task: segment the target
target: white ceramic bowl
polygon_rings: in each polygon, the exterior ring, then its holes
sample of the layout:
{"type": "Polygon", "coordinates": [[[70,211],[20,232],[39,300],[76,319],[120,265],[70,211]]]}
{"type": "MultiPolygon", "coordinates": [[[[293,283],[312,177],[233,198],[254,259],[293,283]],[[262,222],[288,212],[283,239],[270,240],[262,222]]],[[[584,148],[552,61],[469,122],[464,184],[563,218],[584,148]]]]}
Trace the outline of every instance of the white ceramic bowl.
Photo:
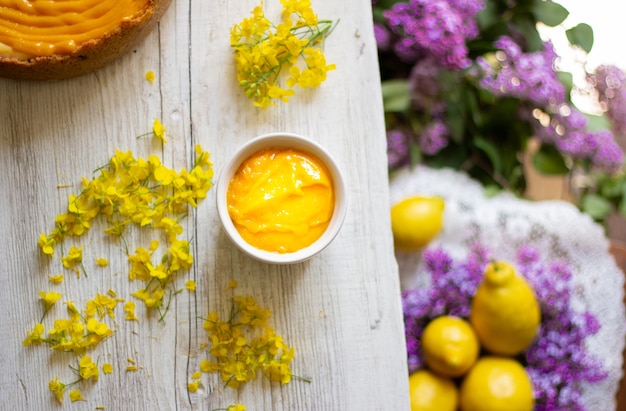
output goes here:
{"type": "Polygon", "coordinates": [[[230,238],[243,252],[260,261],[276,264],[288,264],[300,262],[309,259],[320,252],[331,243],[340,230],[344,220],[347,208],[346,191],[344,180],[338,165],[329,153],[317,143],[305,137],[295,134],[282,132],[278,132],[259,136],[249,141],[239,148],[221,170],[216,187],[216,202],[218,214],[225,231],[230,238]],[[322,236],[309,246],[291,253],[280,253],[263,250],[255,247],[246,242],[240,235],[229,215],[227,205],[227,191],[231,179],[243,161],[255,152],[268,147],[288,147],[308,152],[318,157],[327,167],[332,177],[335,194],[335,205],[333,215],[329,224],[322,236]]]}

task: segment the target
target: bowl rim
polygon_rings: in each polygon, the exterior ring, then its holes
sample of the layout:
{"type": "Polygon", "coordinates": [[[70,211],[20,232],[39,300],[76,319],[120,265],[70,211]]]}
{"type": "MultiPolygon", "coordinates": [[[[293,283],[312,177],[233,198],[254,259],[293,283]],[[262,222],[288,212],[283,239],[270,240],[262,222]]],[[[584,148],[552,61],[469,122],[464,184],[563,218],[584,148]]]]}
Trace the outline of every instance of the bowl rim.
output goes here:
{"type": "Polygon", "coordinates": [[[346,188],[343,174],[337,163],[330,153],[318,143],[311,139],[302,135],[288,132],[270,132],[253,138],[242,145],[237,149],[221,169],[216,186],[216,206],[222,227],[228,236],[239,249],[250,256],[260,261],[276,264],[292,264],[307,260],[324,250],[335,239],[343,224],[347,210],[347,203],[346,188]],[[228,212],[226,195],[231,178],[244,160],[255,152],[268,147],[288,147],[303,150],[315,155],[326,165],[332,177],[335,194],[335,206],[331,220],[325,232],[313,244],[291,253],[277,253],[256,248],[245,241],[240,235],[233,223],[228,212]]]}

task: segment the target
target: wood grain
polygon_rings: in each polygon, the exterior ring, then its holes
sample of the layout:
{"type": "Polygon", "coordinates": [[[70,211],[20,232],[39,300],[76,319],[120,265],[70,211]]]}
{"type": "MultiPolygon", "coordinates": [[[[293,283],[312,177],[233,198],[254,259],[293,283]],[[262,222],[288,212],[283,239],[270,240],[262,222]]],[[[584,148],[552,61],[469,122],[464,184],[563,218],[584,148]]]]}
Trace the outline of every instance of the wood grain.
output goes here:
{"type": "MultiPolygon", "coordinates": [[[[177,281],[181,289],[186,279],[194,279],[198,285],[195,293],[185,291],[176,296],[163,323],[137,305],[139,323],[123,321],[123,311],[118,307],[116,333],[90,354],[115,366],[114,374],[101,376],[97,383],[79,385],[87,402],[65,402],[65,409],[149,410],[215,409],[240,401],[251,410],[408,410],[407,372],[398,276],[389,224],[384,122],[369,0],[343,2],[320,0],[313,4],[320,17],[342,20],[324,47],[329,61],[338,64],[321,89],[298,93],[290,103],[259,112],[237,89],[228,30],[250,12],[256,1],[175,1],[156,30],[136,50],[98,72],[63,82],[37,83],[0,80],[0,211],[0,233],[3,237],[0,297],[2,325],[0,360],[0,409],[46,410],[58,407],[46,385],[55,375],[67,382],[72,379],[71,354],[50,352],[45,346],[22,347],[22,339],[42,314],[38,291],[54,289],[80,306],[95,295],[113,289],[126,300],[139,285],[129,282],[127,262],[122,247],[106,239],[97,223],[79,243],[85,244],[85,263],[89,276],[78,278],[69,271],[62,285],[50,285],[47,276],[64,272],[58,261],[42,255],[36,245],[39,233],[51,230],[56,215],[67,208],[67,195],[80,191],[80,177],[89,177],[118,150],[131,150],[137,156],[159,155],[170,168],[190,167],[196,143],[211,152],[216,172],[237,147],[254,136],[275,130],[305,134],[325,146],[338,160],[349,188],[349,209],[343,229],[332,245],[309,262],[288,266],[272,266],[252,260],[237,250],[219,228],[213,191],[183,222],[187,235],[193,239],[194,267],[177,281]],[[201,345],[207,341],[201,318],[211,310],[226,313],[232,295],[252,295],[273,313],[271,324],[297,352],[292,367],[295,373],[312,379],[311,383],[296,381],[282,387],[261,377],[238,390],[224,388],[217,375],[204,375],[201,391],[190,395],[186,385],[206,354],[201,345]],[[155,116],[163,120],[169,141],[166,145],[136,136],[151,130],[155,116]],[[96,267],[92,260],[101,256],[110,259],[106,269],[96,267]],[[136,361],[140,371],[125,372],[128,356],[136,361]],[[146,81],[143,74],[152,69],[158,76],[154,85],[146,81]],[[233,278],[239,285],[234,291],[226,288],[233,278]]],[[[151,234],[137,230],[128,237],[129,244],[146,246],[151,234]]],[[[273,20],[281,14],[279,1],[265,1],[266,14],[273,20]]],[[[61,303],[53,314],[64,315],[61,303]]]]}

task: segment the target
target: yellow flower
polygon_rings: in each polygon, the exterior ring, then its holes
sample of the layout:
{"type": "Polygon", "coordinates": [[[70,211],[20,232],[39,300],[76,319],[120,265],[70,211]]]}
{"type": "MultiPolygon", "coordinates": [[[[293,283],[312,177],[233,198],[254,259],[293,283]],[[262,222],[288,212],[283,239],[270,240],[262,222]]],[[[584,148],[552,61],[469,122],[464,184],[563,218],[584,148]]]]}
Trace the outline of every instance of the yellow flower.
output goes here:
{"type": "Polygon", "coordinates": [[[101,267],[105,267],[108,266],[109,263],[107,259],[106,258],[98,257],[100,258],[96,258],[96,264],[101,267]]]}
{"type": "Polygon", "coordinates": [[[102,365],[102,369],[103,373],[107,374],[111,374],[113,371],[113,365],[109,363],[105,363],[102,365]]]}
{"type": "Polygon", "coordinates": [[[49,237],[42,233],[39,237],[38,241],[38,245],[42,250],[43,253],[52,256],[54,253],[54,247],[56,244],[55,238],[49,237]]]}
{"type": "Polygon", "coordinates": [[[154,136],[160,139],[163,143],[167,143],[167,140],[165,136],[165,131],[166,131],[161,122],[158,118],[157,118],[156,117],[153,123],[153,132],[154,136]]]}
{"type": "Polygon", "coordinates": [[[53,291],[47,292],[40,291],[39,294],[40,298],[44,303],[47,308],[48,308],[56,303],[62,296],[61,294],[53,291]]]}
{"type": "Polygon", "coordinates": [[[187,290],[191,291],[195,291],[196,289],[196,282],[193,280],[187,280],[185,285],[187,290]]]}
{"type": "Polygon", "coordinates": [[[87,301],[85,310],[85,314],[90,317],[96,316],[101,319],[107,314],[110,318],[115,318],[114,310],[117,305],[118,301],[115,299],[103,294],[98,293],[92,300],[87,301]]]}
{"type": "Polygon", "coordinates": [[[34,327],[32,331],[28,332],[27,336],[25,340],[23,340],[23,346],[28,346],[32,344],[40,344],[42,341],[42,336],[45,330],[45,328],[43,324],[39,323],[34,326],[34,327]]]}
{"type": "Polygon", "coordinates": [[[194,393],[197,392],[198,389],[201,381],[198,380],[198,381],[189,382],[188,385],[188,390],[190,393],[194,393]]]}
{"type": "Polygon", "coordinates": [[[171,256],[170,265],[170,269],[172,272],[181,269],[189,269],[193,263],[193,257],[190,253],[190,249],[189,242],[185,240],[177,240],[172,243],[172,246],[168,250],[171,256]]]}
{"type": "Polygon", "coordinates": [[[99,341],[99,340],[108,336],[112,335],[113,331],[109,328],[107,324],[100,322],[94,318],[89,318],[87,321],[87,331],[94,336],[98,336],[95,340],[99,341]]]}
{"type": "Polygon", "coordinates": [[[82,253],[84,246],[78,247],[72,246],[69,251],[68,255],[61,258],[64,267],[69,269],[74,267],[82,262],[82,253]]]}
{"type": "Polygon", "coordinates": [[[79,364],[79,375],[83,380],[87,380],[91,378],[95,381],[97,381],[99,377],[99,370],[97,364],[92,361],[91,357],[85,355],[80,359],[79,364]]]}
{"type": "Polygon", "coordinates": [[[151,71],[147,71],[145,75],[145,79],[151,83],[154,83],[155,79],[155,75],[154,71],[150,70],[151,71]]]}
{"type": "Polygon", "coordinates": [[[311,0],[281,0],[283,8],[281,24],[274,25],[266,19],[260,6],[254,7],[251,18],[245,18],[231,29],[231,46],[234,51],[234,56],[238,82],[244,93],[255,105],[264,109],[276,105],[275,101],[287,102],[296,93],[291,89],[296,85],[302,88],[309,87],[318,87],[326,78],[326,72],[333,69],[335,65],[328,65],[319,57],[324,55],[320,48],[324,40],[331,32],[334,27],[333,22],[328,20],[320,21],[311,7],[311,0]],[[286,71],[291,74],[284,88],[279,85],[279,76],[286,71]],[[293,70],[299,60],[304,60],[306,67],[302,72],[293,70]],[[307,49],[316,49],[315,59],[311,58],[307,49]]]}
{"type": "Polygon", "coordinates": [[[75,390],[71,390],[69,394],[69,397],[72,402],[81,401],[86,401],[86,399],[82,397],[82,396],[81,392],[77,389],[73,389],[75,390]]]}
{"type": "Polygon", "coordinates": [[[48,385],[49,389],[55,396],[55,398],[58,404],[62,405],[63,403],[64,392],[67,386],[58,380],[58,375],[57,377],[56,375],[54,380],[50,380],[48,385]]]}
{"type": "Polygon", "coordinates": [[[124,311],[126,315],[125,319],[128,321],[139,321],[135,314],[135,302],[131,301],[127,301],[124,305],[124,311]]]}
{"type": "Polygon", "coordinates": [[[294,357],[294,349],[285,344],[282,337],[276,334],[272,328],[266,325],[268,319],[271,314],[269,310],[260,308],[252,296],[247,297],[232,297],[231,313],[228,321],[221,321],[215,311],[210,312],[205,319],[203,326],[207,333],[211,346],[208,351],[215,359],[215,361],[204,360],[200,361],[200,371],[205,372],[218,372],[227,386],[236,389],[257,376],[259,370],[271,380],[285,384],[291,381],[293,375],[289,365],[294,357]],[[263,334],[254,336],[246,334],[246,330],[251,332],[256,330],[263,334]]]}
{"type": "Polygon", "coordinates": [[[228,406],[227,411],[246,411],[246,406],[242,404],[238,403],[237,404],[233,404],[228,406]]]}
{"type": "Polygon", "coordinates": [[[145,289],[142,289],[130,294],[144,302],[145,306],[149,308],[157,308],[161,306],[163,301],[164,289],[158,289],[151,292],[145,289]]]}

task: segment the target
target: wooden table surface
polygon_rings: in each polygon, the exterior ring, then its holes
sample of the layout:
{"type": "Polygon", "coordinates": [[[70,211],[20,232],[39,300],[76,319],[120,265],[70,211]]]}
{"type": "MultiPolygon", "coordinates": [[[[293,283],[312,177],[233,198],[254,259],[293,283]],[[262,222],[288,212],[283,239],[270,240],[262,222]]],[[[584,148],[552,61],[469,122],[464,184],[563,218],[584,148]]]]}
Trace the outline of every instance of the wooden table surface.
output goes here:
{"type": "MultiPolygon", "coordinates": [[[[55,291],[64,295],[43,321],[47,328],[65,313],[66,300],[81,306],[96,295],[112,289],[124,301],[135,300],[130,294],[141,286],[128,280],[128,261],[122,247],[107,239],[98,223],[77,242],[84,245],[84,263],[88,278],[63,269],[57,254],[52,260],[37,247],[38,236],[53,229],[55,216],[66,211],[69,194],[79,194],[81,177],[94,178],[94,170],[106,164],[117,148],[141,158],[157,154],[166,166],[177,169],[191,166],[196,143],[211,153],[216,173],[238,146],[257,135],[274,131],[287,131],[306,135],[323,145],[338,160],[347,180],[349,207],[344,227],[332,245],[308,262],[287,266],[266,265],[244,255],[229,241],[219,224],[213,190],[183,222],[195,260],[191,269],[178,277],[175,285],[184,291],[173,297],[169,311],[161,322],[137,301],[138,322],[125,321],[121,303],[116,309],[115,333],[89,353],[95,361],[113,363],[114,373],[71,387],[80,389],[87,401],[71,403],[66,392],[63,409],[149,410],[216,409],[240,402],[252,410],[408,410],[407,375],[399,283],[389,223],[384,123],[370,0],[346,1],[316,0],[313,5],[320,18],[341,19],[325,46],[328,61],[337,65],[322,87],[311,92],[300,92],[288,103],[263,111],[254,108],[237,87],[229,38],[229,28],[249,15],[256,1],[174,1],[156,30],[136,50],[98,72],[74,79],[49,83],[23,82],[0,79],[0,232],[4,241],[0,249],[0,316],[4,331],[0,334],[0,409],[31,410],[60,409],[48,387],[49,380],[74,381],[77,358],[75,354],[52,351],[45,345],[22,347],[22,341],[44,312],[38,291],[55,291]],[[199,392],[189,394],[187,385],[202,359],[208,358],[202,318],[211,310],[226,313],[233,295],[252,295],[262,307],[272,310],[271,324],[297,352],[291,366],[295,374],[311,378],[311,382],[295,381],[282,386],[261,376],[238,390],[225,387],[217,374],[203,374],[199,392]],[[167,131],[168,144],[152,138],[134,138],[151,130],[154,118],[160,118],[167,131]],[[110,266],[102,269],[94,264],[95,257],[107,257],[110,266]],[[65,281],[55,286],[48,276],[65,273],[65,281]],[[184,289],[188,278],[197,281],[196,293],[184,289]],[[144,79],[144,74],[152,69],[157,75],[154,85],[144,79]],[[137,363],[137,372],[126,371],[129,357],[137,363]],[[232,279],[239,283],[234,290],[227,288],[232,279]]],[[[275,20],[280,16],[279,0],[265,1],[266,16],[275,20]]],[[[151,234],[129,234],[134,246],[146,246],[151,234]]]]}

